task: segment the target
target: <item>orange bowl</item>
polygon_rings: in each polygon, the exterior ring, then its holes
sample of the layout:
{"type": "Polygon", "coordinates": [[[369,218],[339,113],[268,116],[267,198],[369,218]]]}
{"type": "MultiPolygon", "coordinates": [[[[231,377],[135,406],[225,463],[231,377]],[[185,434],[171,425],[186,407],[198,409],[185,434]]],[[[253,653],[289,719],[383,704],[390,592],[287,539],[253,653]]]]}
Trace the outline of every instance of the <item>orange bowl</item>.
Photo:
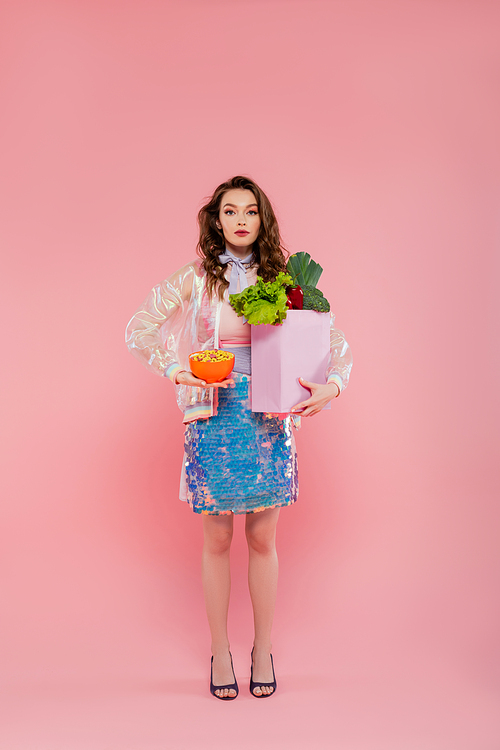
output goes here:
{"type": "Polygon", "coordinates": [[[234,365],[234,354],[227,352],[223,352],[230,357],[219,361],[202,361],[195,359],[196,355],[201,355],[208,356],[211,354],[216,354],[222,350],[208,350],[210,351],[194,352],[189,356],[189,360],[192,373],[197,377],[208,383],[213,383],[223,381],[229,376],[233,369],[234,365]]]}

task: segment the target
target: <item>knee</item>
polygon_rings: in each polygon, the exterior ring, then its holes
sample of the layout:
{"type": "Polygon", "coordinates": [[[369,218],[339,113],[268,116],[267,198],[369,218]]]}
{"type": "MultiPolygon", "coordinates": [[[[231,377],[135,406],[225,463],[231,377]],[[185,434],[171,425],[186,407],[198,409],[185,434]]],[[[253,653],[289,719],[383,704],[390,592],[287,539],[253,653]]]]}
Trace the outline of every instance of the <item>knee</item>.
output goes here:
{"type": "Polygon", "coordinates": [[[255,552],[259,554],[269,554],[275,550],[275,537],[274,530],[270,531],[263,529],[246,529],[246,535],[249,551],[255,552]]]}
{"type": "Polygon", "coordinates": [[[233,534],[231,529],[220,529],[210,534],[205,536],[205,548],[210,554],[221,555],[228,553],[230,549],[233,534]]]}

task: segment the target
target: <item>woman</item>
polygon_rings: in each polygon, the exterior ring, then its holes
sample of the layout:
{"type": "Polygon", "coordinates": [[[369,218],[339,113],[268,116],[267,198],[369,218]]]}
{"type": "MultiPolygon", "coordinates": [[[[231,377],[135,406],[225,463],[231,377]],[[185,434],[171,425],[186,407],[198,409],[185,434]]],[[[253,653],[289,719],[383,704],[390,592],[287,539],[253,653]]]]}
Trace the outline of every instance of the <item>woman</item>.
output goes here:
{"type": "MultiPolygon", "coordinates": [[[[255,637],[252,651],[251,694],[259,698],[270,696],[277,689],[271,652],[271,633],[277,589],[278,565],[275,543],[276,529],[280,508],[295,502],[298,494],[296,449],[290,422],[298,417],[250,412],[250,328],[244,319],[237,317],[228,302],[228,295],[256,282],[257,275],[270,282],[287,265],[276,218],[268,197],[250,178],[236,176],[220,185],[198,215],[200,236],[197,248],[201,260],[192,261],[153,289],[127,326],[126,339],[129,350],[154,372],[173,380],[186,427],[180,498],[189,503],[195,513],[202,514],[204,535],[202,574],[205,601],[212,642],[211,693],[218,698],[231,701],[239,694],[228,643],[227,623],[230,589],[230,552],[234,513],[246,513],[245,529],[249,552],[248,580],[254,616],[255,637]],[[220,383],[207,384],[190,372],[188,356],[194,351],[220,348],[235,353],[233,376],[220,383]]],[[[312,395],[293,408],[303,416],[315,415],[347,386],[351,365],[350,350],[341,331],[336,330],[331,315],[331,357],[326,384],[302,382],[312,395]]]]}

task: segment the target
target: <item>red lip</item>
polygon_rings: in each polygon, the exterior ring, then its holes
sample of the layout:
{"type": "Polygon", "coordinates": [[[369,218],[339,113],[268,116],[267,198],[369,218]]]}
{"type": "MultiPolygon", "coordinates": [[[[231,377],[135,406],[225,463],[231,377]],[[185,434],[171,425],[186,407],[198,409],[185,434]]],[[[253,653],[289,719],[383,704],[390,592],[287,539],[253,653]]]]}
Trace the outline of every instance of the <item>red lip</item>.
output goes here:
{"type": "Polygon", "coordinates": [[[245,235],[249,234],[249,232],[244,230],[238,230],[240,231],[236,231],[235,234],[240,235],[245,235]]]}

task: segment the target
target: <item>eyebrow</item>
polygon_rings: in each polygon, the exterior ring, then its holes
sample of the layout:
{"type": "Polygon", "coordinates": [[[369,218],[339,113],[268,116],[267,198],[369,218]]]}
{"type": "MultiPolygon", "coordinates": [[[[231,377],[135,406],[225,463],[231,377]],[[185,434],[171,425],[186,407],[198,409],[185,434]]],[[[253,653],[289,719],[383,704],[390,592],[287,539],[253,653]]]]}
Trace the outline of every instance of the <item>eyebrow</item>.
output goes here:
{"type": "MultiPolygon", "coordinates": [[[[235,204],[228,203],[224,204],[223,208],[227,206],[238,207],[236,204],[235,204]]],[[[246,208],[248,208],[252,206],[257,206],[257,203],[247,204],[246,208]]]]}

